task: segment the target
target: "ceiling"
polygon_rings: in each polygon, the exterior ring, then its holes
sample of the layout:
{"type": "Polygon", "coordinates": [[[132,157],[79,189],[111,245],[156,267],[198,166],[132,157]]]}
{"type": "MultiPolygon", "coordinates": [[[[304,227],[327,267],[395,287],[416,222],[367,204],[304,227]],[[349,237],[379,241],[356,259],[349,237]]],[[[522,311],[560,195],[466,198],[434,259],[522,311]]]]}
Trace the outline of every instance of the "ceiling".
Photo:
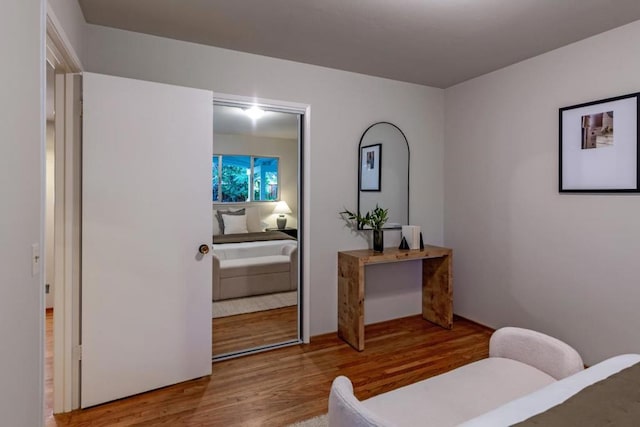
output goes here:
{"type": "Polygon", "coordinates": [[[90,23],[274,57],[404,81],[444,88],[602,32],[640,19],[640,0],[268,0],[79,0],[86,20],[90,23]]]}
{"type": "Polygon", "coordinates": [[[214,127],[215,134],[245,135],[261,137],[290,139],[296,141],[298,137],[298,114],[269,111],[264,111],[264,115],[258,119],[252,119],[246,114],[244,109],[238,107],[214,105],[213,113],[214,127]]]}

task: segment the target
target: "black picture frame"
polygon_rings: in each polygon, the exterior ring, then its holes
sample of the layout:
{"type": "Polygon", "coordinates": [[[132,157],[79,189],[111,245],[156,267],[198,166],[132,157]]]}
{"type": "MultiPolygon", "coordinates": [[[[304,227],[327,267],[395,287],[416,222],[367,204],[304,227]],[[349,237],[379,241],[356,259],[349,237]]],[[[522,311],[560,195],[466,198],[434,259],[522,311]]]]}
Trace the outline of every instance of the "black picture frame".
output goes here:
{"type": "Polygon", "coordinates": [[[640,92],[559,108],[559,193],[640,193],[640,146],[639,142],[640,130],[640,92]]]}
{"type": "Polygon", "coordinates": [[[381,192],[381,176],[382,144],[379,143],[361,147],[359,158],[359,190],[364,191],[381,192]]]}

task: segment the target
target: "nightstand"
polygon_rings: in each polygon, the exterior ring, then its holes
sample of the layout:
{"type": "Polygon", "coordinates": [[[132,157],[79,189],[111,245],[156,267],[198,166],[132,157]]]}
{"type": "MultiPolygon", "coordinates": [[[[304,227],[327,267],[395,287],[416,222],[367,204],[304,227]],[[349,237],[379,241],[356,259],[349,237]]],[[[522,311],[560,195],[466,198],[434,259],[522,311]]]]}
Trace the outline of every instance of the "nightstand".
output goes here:
{"type": "Polygon", "coordinates": [[[285,227],[284,229],[272,228],[266,228],[266,231],[280,231],[288,235],[297,239],[297,229],[295,228],[285,227]]]}

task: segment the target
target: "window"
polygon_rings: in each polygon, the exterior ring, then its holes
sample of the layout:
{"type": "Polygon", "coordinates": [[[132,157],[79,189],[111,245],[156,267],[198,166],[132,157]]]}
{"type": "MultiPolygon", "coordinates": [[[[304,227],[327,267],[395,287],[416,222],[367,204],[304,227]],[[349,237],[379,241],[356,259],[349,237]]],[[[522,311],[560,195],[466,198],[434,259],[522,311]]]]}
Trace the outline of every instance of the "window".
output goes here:
{"type": "Polygon", "coordinates": [[[279,159],[274,157],[262,157],[242,155],[214,155],[212,170],[212,198],[213,202],[232,203],[255,201],[275,201],[279,199],[279,159]]]}

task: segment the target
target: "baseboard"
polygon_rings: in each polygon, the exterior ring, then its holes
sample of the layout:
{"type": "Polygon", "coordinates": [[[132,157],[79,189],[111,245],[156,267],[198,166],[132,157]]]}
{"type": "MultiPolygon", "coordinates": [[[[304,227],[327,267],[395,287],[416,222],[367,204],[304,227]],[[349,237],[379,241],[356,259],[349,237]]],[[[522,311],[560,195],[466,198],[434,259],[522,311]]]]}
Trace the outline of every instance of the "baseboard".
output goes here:
{"type": "MultiPolygon", "coordinates": [[[[454,327],[456,319],[464,320],[475,325],[479,328],[491,333],[495,332],[495,329],[474,320],[458,315],[454,313],[454,327]]],[[[365,327],[382,323],[391,322],[412,317],[421,317],[421,314],[413,314],[415,315],[404,316],[399,318],[382,321],[369,324],[365,325],[365,327]]],[[[315,335],[310,337],[310,342],[315,339],[321,339],[337,335],[337,329],[336,331],[315,335]]]]}
{"type": "Polygon", "coordinates": [[[495,328],[490,327],[484,324],[469,318],[455,314],[454,315],[454,323],[456,318],[461,319],[474,324],[481,328],[485,329],[490,332],[495,332],[495,328]]]}

